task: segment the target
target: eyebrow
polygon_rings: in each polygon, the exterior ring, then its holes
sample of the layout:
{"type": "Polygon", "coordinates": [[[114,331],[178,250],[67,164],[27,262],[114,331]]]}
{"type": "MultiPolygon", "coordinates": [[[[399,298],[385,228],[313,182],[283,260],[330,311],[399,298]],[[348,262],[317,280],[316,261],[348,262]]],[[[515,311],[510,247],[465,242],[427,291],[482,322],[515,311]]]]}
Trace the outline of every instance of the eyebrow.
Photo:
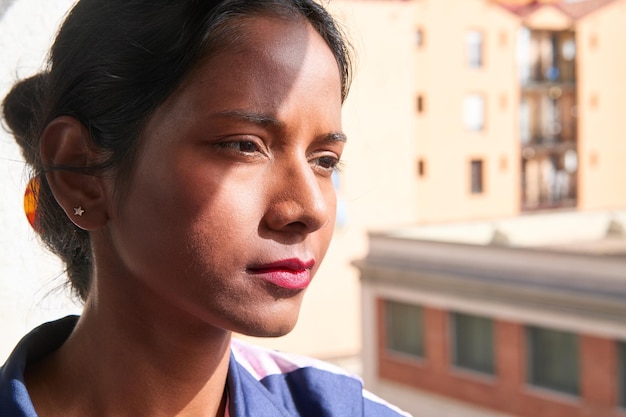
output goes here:
{"type": "MultiPolygon", "coordinates": [[[[280,129],[285,129],[285,123],[271,116],[264,114],[250,111],[234,110],[227,110],[217,114],[218,117],[222,117],[243,120],[250,123],[265,127],[270,127],[280,129]]],[[[332,132],[322,136],[323,141],[331,143],[342,142],[347,142],[347,136],[341,132],[332,132]]]]}
{"type": "Polygon", "coordinates": [[[336,142],[347,142],[347,137],[344,133],[338,132],[334,132],[326,135],[324,135],[324,141],[333,143],[336,142]]]}
{"type": "Polygon", "coordinates": [[[216,116],[222,117],[243,120],[248,122],[254,124],[266,127],[284,128],[286,124],[268,115],[263,114],[255,112],[238,110],[226,110],[228,111],[219,112],[216,116]]]}

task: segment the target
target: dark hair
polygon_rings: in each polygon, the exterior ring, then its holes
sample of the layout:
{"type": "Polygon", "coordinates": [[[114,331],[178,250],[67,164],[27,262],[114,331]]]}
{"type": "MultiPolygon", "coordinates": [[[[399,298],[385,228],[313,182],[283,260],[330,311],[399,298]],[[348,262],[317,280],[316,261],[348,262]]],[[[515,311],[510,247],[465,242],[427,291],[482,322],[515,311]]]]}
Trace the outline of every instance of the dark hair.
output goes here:
{"type": "Polygon", "coordinates": [[[92,270],[92,257],[89,234],[72,223],[55,200],[44,175],[49,169],[66,169],[91,174],[113,171],[117,181],[123,181],[132,169],[138,138],[149,117],[181,84],[199,64],[202,59],[231,44],[237,33],[235,22],[246,16],[273,16],[289,19],[306,19],[324,39],[335,56],[341,77],[342,101],[346,98],[351,80],[351,66],[349,46],[336,23],[324,8],[313,0],[82,0],[70,11],[52,47],[47,70],[15,85],[3,102],[4,117],[39,182],[37,197],[37,229],[44,243],[65,262],[70,282],[77,295],[85,299],[89,292],[92,270]],[[62,115],[69,115],[81,122],[89,134],[92,146],[106,157],[96,165],[85,167],[46,167],[39,155],[40,136],[51,121],[62,115]]]}

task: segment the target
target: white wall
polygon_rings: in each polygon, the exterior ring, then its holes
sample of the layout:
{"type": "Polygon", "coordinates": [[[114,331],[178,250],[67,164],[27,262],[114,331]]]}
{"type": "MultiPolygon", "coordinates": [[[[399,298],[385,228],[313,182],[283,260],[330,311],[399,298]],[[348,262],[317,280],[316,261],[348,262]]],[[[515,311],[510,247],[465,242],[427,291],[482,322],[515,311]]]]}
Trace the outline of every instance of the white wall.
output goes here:
{"type": "MultiPolygon", "coordinates": [[[[44,250],[27,221],[23,209],[23,196],[28,176],[28,172],[21,156],[19,149],[11,135],[4,129],[0,129],[0,332],[0,364],[5,358],[22,335],[39,323],[74,312],[78,312],[79,308],[71,303],[67,291],[63,289],[50,293],[65,281],[62,267],[55,257],[44,250]]],[[[73,5],[73,0],[15,0],[0,18],[0,98],[4,97],[15,81],[36,73],[45,61],[47,50],[65,13],[73,5]]]]}

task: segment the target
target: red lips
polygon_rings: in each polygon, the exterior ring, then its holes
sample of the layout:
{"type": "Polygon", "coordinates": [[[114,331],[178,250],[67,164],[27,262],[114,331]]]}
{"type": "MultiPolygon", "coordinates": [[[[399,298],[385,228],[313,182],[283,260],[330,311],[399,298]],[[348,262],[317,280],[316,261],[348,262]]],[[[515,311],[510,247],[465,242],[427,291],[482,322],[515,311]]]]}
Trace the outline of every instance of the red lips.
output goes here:
{"type": "Polygon", "coordinates": [[[305,289],[309,284],[311,280],[311,270],[316,263],[313,259],[306,261],[296,258],[292,258],[261,265],[256,265],[252,267],[248,268],[248,273],[265,281],[283,288],[297,290],[305,289]]]}

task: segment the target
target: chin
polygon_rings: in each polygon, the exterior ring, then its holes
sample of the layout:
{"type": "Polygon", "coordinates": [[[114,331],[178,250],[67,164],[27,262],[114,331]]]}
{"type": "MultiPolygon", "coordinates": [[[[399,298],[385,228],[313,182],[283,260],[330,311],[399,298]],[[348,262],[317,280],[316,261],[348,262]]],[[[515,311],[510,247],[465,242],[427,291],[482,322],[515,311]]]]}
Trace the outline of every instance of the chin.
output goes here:
{"type": "Polygon", "coordinates": [[[249,336],[255,337],[272,338],[284,336],[291,332],[297,323],[297,316],[292,320],[286,320],[284,317],[280,320],[273,319],[271,322],[265,321],[259,321],[249,324],[241,329],[238,329],[237,332],[249,336]]]}
{"type": "Polygon", "coordinates": [[[231,329],[235,332],[248,336],[255,337],[272,338],[284,336],[291,332],[295,326],[298,320],[299,308],[298,311],[286,313],[284,312],[276,312],[266,311],[265,314],[259,314],[252,318],[248,316],[242,320],[238,320],[231,329]]]}
{"type": "Polygon", "coordinates": [[[290,328],[286,329],[274,329],[270,330],[262,329],[255,329],[249,332],[236,332],[247,336],[257,338],[278,338],[286,335],[294,328],[290,328]]]}

